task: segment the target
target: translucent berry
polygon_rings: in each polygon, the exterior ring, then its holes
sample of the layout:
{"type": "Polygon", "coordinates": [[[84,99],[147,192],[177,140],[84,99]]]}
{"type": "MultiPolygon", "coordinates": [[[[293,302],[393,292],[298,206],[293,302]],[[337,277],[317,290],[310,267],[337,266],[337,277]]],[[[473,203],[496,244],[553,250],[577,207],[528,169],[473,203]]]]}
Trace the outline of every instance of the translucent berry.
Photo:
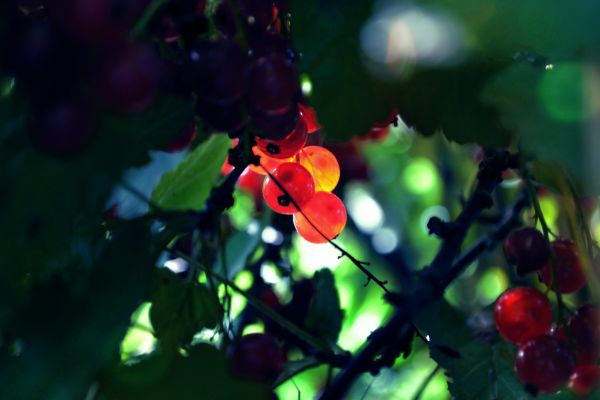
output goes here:
{"type": "Polygon", "coordinates": [[[570,352],[567,342],[552,336],[539,336],[524,343],[520,346],[515,359],[515,369],[518,377],[521,383],[531,387],[542,393],[551,393],[556,391],[566,384],[575,367],[575,361],[573,356],[570,352]]]}
{"type": "Polygon", "coordinates": [[[516,266],[518,274],[522,276],[530,272],[536,271],[543,267],[548,260],[550,252],[549,247],[542,233],[535,229],[530,227],[519,229],[510,233],[504,242],[504,250],[508,261],[516,266]]]}
{"type": "MultiPolygon", "coordinates": [[[[586,283],[586,278],[583,272],[579,255],[575,243],[567,240],[556,241],[551,244],[551,248],[556,262],[556,272],[558,284],[558,288],[561,293],[572,293],[582,288],[586,283]]],[[[552,267],[552,259],[549,259],[539,273],[540,278],[550,289],[554,290],[552,267]]]]}
{"type": "Polygon", "coordinates": [[[306,125],[302,119],[298,119],[295,129],[281,140],[269,140],[258,138],[256,139],[257,147],[265,154],[274,158],[289,158],[295,155],[303,148],[306,143],[307,137],[306,125]]]}
{"type": "Polygon", "coordinates": [[[282,140],[292,132],[296,128],[299,118],[299,113],[297,107],[294,105],[290,105],[288,109],[281,113],[271,114],[250,108],[248,109],[252,124],[265,140],[282,140]]]}
{"type": "Polygon", "coordinates": [[[264,176],[257,173],[248,168],[246,168],[239,178],[237,182],[237,187],[242,190],[252,195],[254,199],[256,206],[261,202],[262,188],[264,180],[264,176]]]}
{"type": "Polygon", "coordinates": [[[228,350],[227,356],[229,365],[233,373],[239,377],[260,380],[268,380],[273,379],[283,370],[283,366],[286,360],[285,356],[276,341],[271,335],[259,333],[244,335],[231,344],[228,350]]]}
{"type": "Polygon", "coordinates": [[[568,329],[576,354],[578,364],[595,364],[600,356],[600,308],[596,305],[592,304],[588,304],[580,307],[570,319],[568,323],[568,329]]]}
{"type": "Polygon", "coordinates": [[[323,147],[317,146],[306,146],[298,154],[298,162],[308,170],[314,178],[316,191],[320,191],[331,192],[336,186],[340,177],[340,168],[336,158],[331,152],[323,147]]]}
{"type": "Polygon", "coordinates": [[[267,175],[267,171],[272,173],[278,166],[284,163],[294,161],[294,157],[282,159],[270,157],[258,149],[255,145],[252,149],[254,154],[260,157],[260,165],[249,165],[250,169],[255,172],[262,175],[267,175]]]}
{"type": "Polygon", "coordinates": [[[307,126],[307,130],[309,134],[310,134],[322,128],[321,127],[318,121],[317,116],[315,109],[307,105],[300,103],[298,105],[300,113],[301,118],[303,119],[307,126]]]}
{"type": "Polygon", "coordinates": [[[347,219],[347,215],[345,207],[342,201],[334,194],[327,192],[316,192],[312,199],[306,205],[302,207],[302,212],[295,213],[293,219],[295,228],[302,238],[310,242],[315,243],[325,243],[329,240],[335,239],[344,229],[347,219]]]}
{"type": "Polygon", "coordinates": [[[289,196],[290,196],[299,207],[302,207],[315,195],[313,178],[307,170],[299,164],[293,163],[283,163],[272,172],[272,177],[268,176],[265,180],[263,188],[263,196],[267,204],[275,211],[282,214],[292,214],[298,211],[289,196]],[[282,191],[279,185],[286,189],[286,193],[282,191]]]}
{"type": "Polygon", "coordinates": [[[552,326],[552,313],[551,306],[547,298],[540,292],[534,289],[525,287],[519,287],[510,289],[501,295],[496,302],[494,309],[494,315],[496,326],[499,332],[507,341],[518,344],[541,335],[548,334],[552,326]]]}
{"type": "Polygon", "coordinates": [[[576,367],[569,380],[569,389],[579,396],[587,396],[596,388],[600,385],[600,366],[591,364],[589,365],[583,365],[576,367]]]}

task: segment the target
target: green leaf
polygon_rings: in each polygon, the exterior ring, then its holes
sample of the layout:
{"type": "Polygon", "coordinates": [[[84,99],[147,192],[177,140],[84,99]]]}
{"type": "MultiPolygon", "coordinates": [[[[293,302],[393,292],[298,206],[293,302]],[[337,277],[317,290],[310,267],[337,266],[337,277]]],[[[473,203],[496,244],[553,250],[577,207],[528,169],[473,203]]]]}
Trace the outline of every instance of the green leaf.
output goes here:
{"type": "Polygon", "coordinates": [[[315,293],[309,309],[305,324],[308,330],[313,333],[318,337],[323,339],[330,344],[336,344],[341,329],[344,313],[340,306],[340,301],[333,273],[328,269],[321,269],[315,273],[313,280],[315,283],[315,293]]]}
{"type": "Polygon", "coordinates": [[[189,154],[176,168],[164,174],[154,190],[152,200],[157,206],[168,209],[191,210],[200,210],[203,206],[217,180],[220,175],[220,168],[226,157],[227,152],[231,145],[231,141],[227,136],[215,134],[189,154]]]}
{"type": "Polygon", "coordinates": [[[216,326],[220,317],[219,308],[215,298],[207,288],[195,282],[184,282],[176,274],[165,268],[157,270],[150,311],[150,317],[152,325],[158,339],[169,346],[178,347],[191,341],[193,335],[205,327],[210,328],[216,326]]]}
{"type": "Polygon", "coordinates": [[[207,344],[200,344],[190,348],[185,357],[177,353],[169,354],[155,353],[150,356],[130,365],[121,365],[103,375],[100,381],[99,395],[108,400],[135,400],[194,399],[203,398],[212,400],[249,399],[268,399],[270,390],[265,384],[246,380],[237,380],[229,374],[225,356],[215,348],[207,344]]]}

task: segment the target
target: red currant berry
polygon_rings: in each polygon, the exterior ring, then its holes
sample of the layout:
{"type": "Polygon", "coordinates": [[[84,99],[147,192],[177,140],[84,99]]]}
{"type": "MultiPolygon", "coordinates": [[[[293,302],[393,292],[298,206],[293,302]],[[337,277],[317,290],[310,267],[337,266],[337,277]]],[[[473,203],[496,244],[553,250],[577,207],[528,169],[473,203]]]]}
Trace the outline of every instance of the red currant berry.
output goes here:
{"type": "Polygon", "coordinates": [[[76,155],[82,151],[89,145],[93,138],[95,133],[95,124],[93,114],[84,106],[82,102],[70,101],[60,101],[33,113],[31,117],[29,129],[29,136],[33,145],[42,152],[49,155],[57,157],[67,157],[76,155]]]}
{"type": "Polygon", "coordinates": [[[177,136],[169,140],[167,147],[167,152],[173,153],[182,151],[189,147],[190,145],[196,137],[196,126],[195,121],[191,121],[193,122],[187,127],[177,136]]]}
{"type": "Polygon", "coordinates": [[[96,73],[96,79],[95,84],[96,92],[106,103],[117,111],[128,112],[139,112],[152,102],[157,94],[160,71],[159,61],[153,51],[145,47],[132,45],[118,51],[103,64],[96,73]]]}
{"type": "Polygon", "coordinates": [[[307,127],[307,131],[309,134],[313,133],[321,128],[317,118],[316,110],[310,106],[299,103],[298,106],[301,118],[303,119],[307,127]]]}
{"type": "Polygon", "coordinates": [[[600,308],[596,305],[588,304],[579,308],[576,312],[570,319],[568,323],[568,331],[571,337],[575,350],[578,364],[595,364],[600,356],[600,308]]]}
{"type": "Polygon", "coordinates": [[[265,180],[263,187],[263,196],[267,204],[276,212],[283,214],[292,214],[298,211],[291,199],[301,208],[314,196],[314,182],[312,177],[308,171],[300,165],[295,163],[284,163],[272,172],[272,176],[268,176],[265,180]],[[283,187],[287,193],[283,192],[279,185],[283,187]]]}
{"type": "Polygon", "coordinates": [[[504,250],[507,258],[510,263],[516,265],[518,274],[522,276],[530,272],[536,271],[543,267],[549,258],[549,247],[542,233],[535,229],[530,227],[519,229],[510,233],[504,242],[504,250]]]}
{"type": "MultiPolygon", "coordinates": [[[[586,283],[586,278],[583,272],[578,252],[575,243],[565,240],[556,241],[551,244],[551,248],[554,255],[557,279],[558,283],[558,290],[562,293],[572,293],[582,288],[586,283]]],[[[553,260],[549,259],[544,266],[539,272],[540,279],[551,289],[555,289],[553,282],[553,260]]]]}
{"type": "Polygon", "coordinates": [[[540,336],[526,342],[520,346],[515,359],[515,368],[518,378],[522,384],[532,387],[542,393],[551,393],[561,388],[568,380],[575,367],[574,357],[569,350],[568,344],[564,341],[552,336],[540,336]]]}
{"type": "Polygon", "coordinates": [[[592,365],[582,365],[577,367],[570,378],[568,387],[578,396],[588,396],[594,389],[600,385],[600,367],[597,365],[590,364],[592,365]]]}
{"type": "Polygon", "coordinates": [[[306,125],[302,119],[298,119],[295,129],[281,140],[269,140],[258,138],[256,140],[257,147],[265,154],[273,158],[277,158],[281,159],[285,158],[289,158],[295,155],[303,148],[306,143],[308,134],[307,135],[306,125]]]}
{"type": "Polygon", "coordinates": [[[276,114],[287,110],[293,99],[299,91],[299,86],[294,65],[287,60],[284,56],[277,54],[271,54],[257,60],[250,70],[247,79],[248,85],[246,93],[251,104],[257,109],[264,112],[276,114]]]}
{"type": "Polygon", "coordinates": [[[252,195],[256,206],[261,205],[262,188],[264,180],[264,176],[257,173],[248,168],[246,168],[239,178],[237,182],[237,187],[242,190],[252,195]]]}
{"type": "Polygon", "coordinates": [[[342,201],[334,194],[327,192],[316,192],[312,199],[302,208],[302,212],[295,213],[293,219],[294,225],[298,233],[306,240],[313,243],[325,243],[329,240],[335,239],[344,229],[347,219],[347,215],[345,207],[342,201]]]}
{"type": "Polygon", "coordinates": [[[336,186],[340,177],[340,168],[336,158],[331,152],[323,147],[317,146],[306,146],[298,154],[298,162],[308,170],[314,178],[316,190],[319,191],[331,192],[336,186]]]}
{"type": "Polygon", "coordinates": [[[283,370],[283,366],[286,360],[285,356],[275,340],[271,335],[259,333],[255,333],[240,337],[229,347],[227,356],[230,367],[234,374],[240,377],[259,380],[269,380],[274,378],[283,370]]]}
{"type": "Polygon", "coordinates": [[[267,175],[267,171],[272,173],[277,167],[284,163],[295,162],[293,157],[283,159],[273,158],[268,156],[261,151],[255,146],[253,146],[252,150],[255,155],[260,157],[260,165],[249,165],[250,169],[255,172],[262,175],[267,175]]]}
{"type": "Polygon", "coordinates": [[[519,287],[510,289],[501,295],[496,302],[494,309],[494,316],[497,328],[499,332],[507,341],[518,344],[541,335],[547,334],[550,330],[552,325],[552,313],[551,306],[547,298],[540,292],[534,289],[525,287],[519,287]]]}

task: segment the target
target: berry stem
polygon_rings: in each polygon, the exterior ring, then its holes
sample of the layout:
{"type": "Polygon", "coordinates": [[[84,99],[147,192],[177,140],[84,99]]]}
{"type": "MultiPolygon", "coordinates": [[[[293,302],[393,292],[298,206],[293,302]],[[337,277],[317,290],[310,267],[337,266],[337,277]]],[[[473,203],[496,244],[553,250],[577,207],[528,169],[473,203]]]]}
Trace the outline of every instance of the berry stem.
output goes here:
{"type": "Polygon", "coordinates": [[[268,169],[261,165],[267,174],[284,194],[288,197],[293,206],[302,214],[312,227],[316,231],[333,246],[337,250],[342,254],[338,258],[346,257],[367,276],[367,280],[365,286],[372,281],[382,288],[385,293],[389,294],[390,292],[385,285],[389,282],[386,280],[384,281],[379,279],[365,267],[371,264],[368,262],[358,260],[351,254],[324,234],[308,217],[282,184],[278,181],[268,169]]]}
{"type": "Polygon", "coordinates": [[[154,17],[169,0],[153,0],[146,8],[144,12],[133,27],[130,32],[130,36],[133,38],[139,38],[143,36],[146,31],[147,27],[154,17]]]}
{"type": "Polygon", "coordinates": [[[226,284],[234,291],[246,298],[247,301],[261,313],[268,317],[277,323],[283,328],[287,330],[311,346],[326,354],[331,354],[330,347],[321,340],[316,338],[296,325],[280,315],[275,311],[266,305],[260,300],[246,291],[242,289],[226,277],[214,271],[200,263],[188,255],[180,251],[171,249],[166,250],[187,262],[195,268],[204,271],[207,275],[224,284],[226,284]]]}
{"type": "Polygon", "coordinates": [[[501,175],[505,169],[518,167],[518,157],[503,151],[493,151],[488,153],[481,163],[475,190],[454,222],[456,228],[453,234],[443,239],[442,245],[431,265],[420,274],[419,279],[411,290],[397,296],[399,300],[394,315],[370,336],[366,345],[349,361],[344,369],[336,376],[328,389],[321,395],[320,400],[336,400],[344,397],[352,384],[365,368],[373,364],[374,360],[384,357],[383,352],[392,350],[402,333],[420,311],[433,304],[442,297],[445,289],[460,272],[480,254],[501,242],[511,229],[520,224],[519,216],[527,202],[520,198],[505,212],[501,223],[497,225],[492,233],[482,239],[470,250],[459,257],[461,247],[471,225],[475,223],[482,211],[490,206],[491,194],[502,180],[501,175]]]}
{"type": "MultiPolygon", "coordinates": [[[[522,161],[520,169],[522,177],[525,183],[534,209],[535,217],[540,224],[544,236],[548,244],[550,244],[550,240],[551,231],[544,216],[537,193],[534,187],[525,161],[522,161]]],[[[564,304],[557,277],[557,260],[553,251],[550,251],[550,256],[552,272],[552,286],[556,297],[558,308],[558,320],[560,325],[565,326],[564,313],[565,306],[564,304]]]]}

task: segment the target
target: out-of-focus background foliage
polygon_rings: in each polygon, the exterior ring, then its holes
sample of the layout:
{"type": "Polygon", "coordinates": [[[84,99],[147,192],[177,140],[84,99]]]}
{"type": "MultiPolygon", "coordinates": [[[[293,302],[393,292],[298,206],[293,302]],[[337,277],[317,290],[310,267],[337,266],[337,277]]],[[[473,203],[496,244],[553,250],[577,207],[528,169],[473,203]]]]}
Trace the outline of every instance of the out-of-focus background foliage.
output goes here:
{"type": "MultiPolygon", "coordinates": [[[[596,240],[600,234],[600,213],[597,208],[600,93],[599,51],[600,31],[596,28],[600,2],[581,0],[567,2],[502,0],[340,1],[291,1],[292,44],[301,52],[302,91],[315,109],[324,128],[315,141],[333,149],[342,167],[342,182],[336,190],[348,209],[348,226],[336,241],[358,259],[371,261],[371,271],[395,289],[401,277],[419,270],[432,260],[440,241],[427,233],[427,221],[435,215],[446,221],[456,216],[472,188],[483,146],[508,146],[536,159],[536,178],[548,186],[539,194],[544,214],[553,231],[572,239],[574,228],[565,210],[572,205],[560,192],[556,164],[567,172],[585,198],[585,217],[596,240]],[[393,112],[400,113],[400,122],[378,138],[358,139],[393,112]]],[[[183,130],[192,118],[192,104],[164,95],[147,109],[132,117],[101,114],[101,132],[86,156],[67,161],[48,159],[32,149],[25,134],[29,109],[13,76],[3,76],[0,88],[0,397],[66,399],[112,393],[119,399],[121,386],[110,379],[114,362],[128,363],[149,358],[146,370],[125,376],[133,382],[141,376],[148,399],[178,389],[210,398],[231,398],[265,392],[265,386],[233,380],[227,372],[223,354],[207,344],[218,342],[218,307],[208,290],[193,294],[205,305],[195,327],[159,334],[150,321],[151,302],[171,297],[167,289],[156,287],[155,267],[164,267],[183,276],[190,266],[166,256],[161,234],[180,227],[179,213],[153,224],[143,217],[150,209],[144,197],[169,210],[202,209],[232,142],[226,137],[201,130],[191,148],[175,154],[160,151],[167,139],[183,130]],[[159,360],[152,359],[158,344],[156,336],[185,338],[195,345],[186,358],[179,354],[166,375],[159,360]],[[105,211],[113,206],[123,220],[104,237],[105,211]]],[[[457,362],[446,370],[436,368],[436,361],[451,364],[416,339],[412,353],[375,377],[365,373],[353,387],[350,399],[412,399],[421,390],[420,400],[450,399],[446,372],[455,380],[452,389],[456,398],[489,398],[490,393],[525,395],[511,370],[512,349],[505,345],[483,346],[463,342],[466,330],[487,334],[494,329],[489,307],[506,288],[520,284],[540,286],[535,277],[518,278],[499,249],[482,255],[445,293],[445,303],[418,324],[424,331],[449,339],[457,348],[469,348],[480,363],[471,367],[457,362]],[[490,384],[490,366],[498,369],[501,380],[490,384]]],[[[273,226],[273,215],[242,190],[235,191],[235,206],[226,213],[224,235],[215,267],[244,291],[252,287],[254,277],[245,267],[259,259],[265,246],[291,242],[282,255],[288,272],[269,263],[260,264],[260,277],[273,287],[283,303],[290,301],[292,284],[325,268],[333,271],[343,317],[338,346],[350,351],[358,350],[393,311],[375,284],[365,285],[365,276],[328,244],[312,245],[292,233],[283,234],[273,226]]],[[[301,372],[274,390],[281,399],[312,399],[325,387],[330,371],[323,365],[301,372]]],[[[496,205],[470,233],[465,247],[477,240],[523,185],[518,176],[508,172],[495,198],[496,205]]],[[[235,320],[247,306],[246,298],[232,291],[229,320],[235,320]]],[[[573,308],[598,293],[588,289],[564,299],[573,308]]],[[[10,40],[9,21],[0,15],[0,41],[10,40]]],[[[260,319],[242,329],[244,333],[265,331],[260,319]]],[[[225,299],[225,285],[217,286],[217,298],[225,299]]],[[[289,359],[301,360],[300,351],[294,351],[289,359]]],[[[533,221],[529,212],[523,222],[533,221]]]]}

